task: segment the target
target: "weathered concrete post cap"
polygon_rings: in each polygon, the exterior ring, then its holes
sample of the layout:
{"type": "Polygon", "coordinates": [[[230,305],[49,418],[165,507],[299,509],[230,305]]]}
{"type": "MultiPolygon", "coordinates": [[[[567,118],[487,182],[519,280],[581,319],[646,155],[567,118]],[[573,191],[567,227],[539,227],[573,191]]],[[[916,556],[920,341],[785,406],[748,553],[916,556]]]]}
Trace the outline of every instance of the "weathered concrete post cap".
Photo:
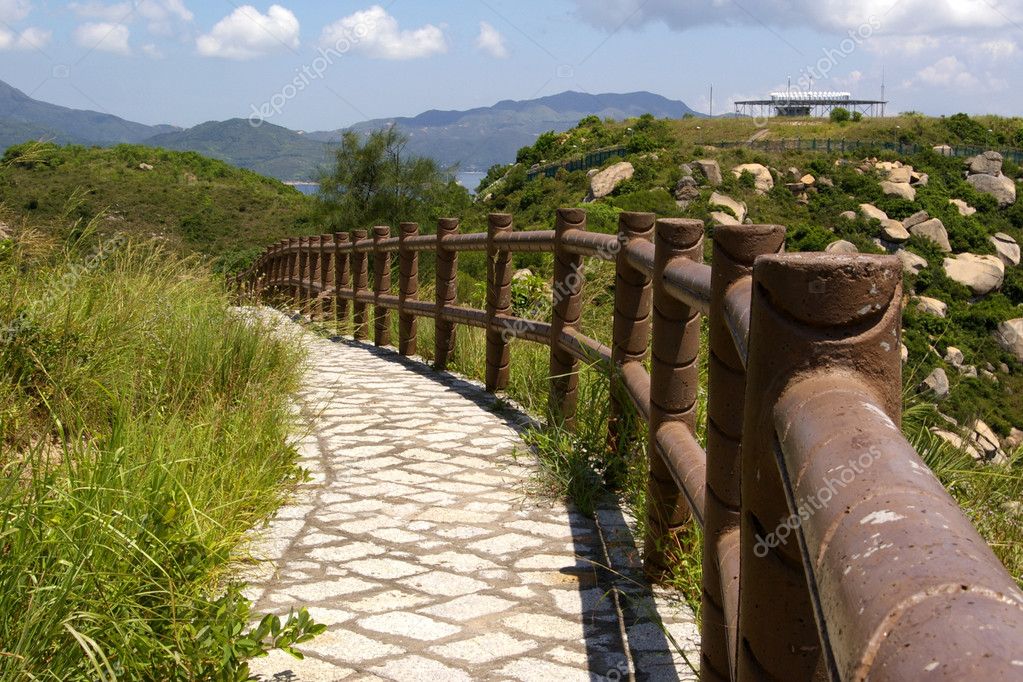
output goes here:
{"type": "Polygon", "coordinates": [[[774,306],[804,324],[812,326],[844,325],[877,316],[892,303],[897,289],[902,284],[902,268],[900,260],[895,256],[826,254],[822,253],[767,254],[756,259],[754,267],[754,281],[770,298],[774,306]]]}
{"type": "Polygon", "coordinates": [[[375,237],[382,237],[389,236],[390,232],[390,226],[373,226],[373,232],[375,237]]]}
{"type": "Polygon", "coordinates": [[[513,215],[506,213],[492,213],[488,215],[488,224],[490,228],[503,229],[511,226],[513,215]]]}
{"type": "Polygon", "coordinates": [[[633,233],[646,233],[652,228],[656,220],[656,214],[651,213],[633,212],[624,212],[620,214],[620,225],[626,232],[633,233]]]}
{"type": "Polygon", "coordinates": [[[786,227],[778,225],[763,224],[765,225],[726,225],[714,227],[714,241],[721,248],[734,260],[744,264],[751,264],[756,257],[765,253],[774,253],[780,251],[784,243],[786,235],[786,227]]]}
{"type": "Polygon", "coordinates": [[[557,216],[560,223],[564,223],[570,226],[583,223],[586,219],[586,213],[584,209],[574,208],[557,208],[557,216]]]}
{"type": "Polygon", "coordinates": [[[404,222],[400,224],[400,233],[403,235],[413,235],[419,231],[419,224],[412,222],[404,222]]]}
{"type": "Polygon", "coordinates": [[[673,219],[659,219],[656,224],[657,236],[658,241],[665,243],[675,248],[684,249],[694,246],[704,235],[704,224],[701,220],[671,218],[673,219]]]}

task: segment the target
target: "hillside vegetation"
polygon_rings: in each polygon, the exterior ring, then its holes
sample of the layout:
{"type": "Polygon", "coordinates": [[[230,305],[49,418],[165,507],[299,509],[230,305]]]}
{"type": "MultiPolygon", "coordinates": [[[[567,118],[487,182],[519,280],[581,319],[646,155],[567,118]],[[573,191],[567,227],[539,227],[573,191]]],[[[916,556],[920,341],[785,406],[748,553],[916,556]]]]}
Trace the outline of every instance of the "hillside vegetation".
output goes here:
{"type": "Polygon", "coordinates": [[[111,148],[92,148],[34,143],[8,148],[0,168],[0,204],[44,231],[73,223],[80,218],[84,225],[100,215],[97,227],[100,234],[120,233],[164,241],[170,250],[178,252],[200,252],[229,268],[252,257],[267,243],[298,234],[319,233],[312,225],[312,201],[300,192],[277,181],[191,152],[177,152],[134,145],[121,145],[111,148]]]}

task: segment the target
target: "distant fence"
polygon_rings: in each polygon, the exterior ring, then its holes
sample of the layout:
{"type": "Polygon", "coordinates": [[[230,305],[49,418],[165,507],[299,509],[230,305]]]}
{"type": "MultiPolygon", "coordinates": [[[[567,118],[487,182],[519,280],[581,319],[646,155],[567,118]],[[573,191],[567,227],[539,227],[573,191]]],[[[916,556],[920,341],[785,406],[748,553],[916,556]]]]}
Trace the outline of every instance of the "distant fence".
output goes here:
{"type": "MultiPolygon", "coordinates": [[[[894,142],[878,142],[838,139],[784,139],[773,140],[714,142],[700,143],[696,146],[723,148],[744,148],[775,152],[796,151],[816,151],[828,153],[841,153],[863,149],[893,152],[910,155],[932,150],[932,146],[894,142]]],[[[561,168],[570,172],[603,166],[609,159],[627,156],[630,150],[625,145],[597,150],[585,156],[565,161],[550,163],[529,171],[526,176],[529,181],[540,177],[554,177],[561,168]]],[[[953,146],[948,155],[956,157],[971,157],[989,151],[992,147],[953,146]]],[[[1004,158],[1018,165],[1023,165],[1023,150],[1015,149],[998,150],[1004,158]]]]}
{"type": "Polygon", "coordinates": [[[890,256],[784,253],[785,227],[771,225],[715,227],[711,265],[704,265],[705,226],[700,220],[656,219],[652,213],[622,213],[617,236],[587,232],[585,210],[560,209],[553,230],[514,232],[511,214],[491,214],[486,233],[460,234],[458,219],[441,220],[434,235],[421,235],[416,223],[404,223],[395,237],[389,227],[285,240],[270,247],[233,285],[255,298],[295,307],[342,332],[390,346],[392,310],[398,317],[398,350],[405,356],[417,353],[417,317],[435,320],[435,366],[444,369],[454,353],[456,324],[486,331],[486,387],[491,393],[507,389],[514,338],[550,347],[548,412],[552,424],[571,429],[576,418],[578,378],[581,362],[605,369],[612,386],[608,428],[609,451],[632,436],[624,426],[630,405],[647,426],[648,502],[644,559],[650,577],[663,577],[671,571],[667,539],[693,520],[704,528],[701,680],[792,681],[1020,680],[1023,675],[1023,593],[902,433],[900,333],[903,277],[900,260],[890,256]],[[551,322],[518,318],[511,309],[514,252],[553,253],[554,279],[551,322]],[[580,330],[586,257],[612,261],[616,269],[611,348],[580,330]],[[458,252],[484,252],[488,261],[485,310],[456,304],[458,252]],[[703,315],[708,317],[707,449],[696,440],[703,315]],[[436,262],[434,300],[419,300],[419,255],[432,255],[436,262]],[[392,256],[396,256],[398,275],[395,288],[392,256]]]}

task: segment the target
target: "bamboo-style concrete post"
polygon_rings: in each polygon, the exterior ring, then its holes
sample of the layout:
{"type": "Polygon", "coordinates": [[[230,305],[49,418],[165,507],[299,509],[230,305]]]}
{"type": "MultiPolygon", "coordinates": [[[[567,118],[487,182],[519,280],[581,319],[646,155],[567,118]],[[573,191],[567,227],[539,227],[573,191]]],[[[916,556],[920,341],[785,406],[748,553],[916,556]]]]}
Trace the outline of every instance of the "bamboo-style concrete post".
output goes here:
{"type": "MultiPolygon", "coordinates": [[[[896,432],[901,412],[899,337],[902,274],[897,260],[891,257],[790,254],[761,257],[754,268],[746,399],[741,458],[741,563],[737,673],[738,680],[781,679],[799,681],[817,679],[828,667],[826,651],[822,648],[797,534],[801,523],[797,513],[794,530],[784,481],[779,466],[779,441],[775,428],[776,406],[787,387],[810,372],[832,367],[836,386],[856,372],[874,383],[879,407],[894,418],[888,422],[896,432]]],[[[835,411],[836,426],[842,422],[842,413],[835,411]]],[[[864,534],[885,532],[883,525],[864,534]]],[[[864,543],[866,551],[877,545],[864,543]]]]}
{"type": "Polygon", "coordinates": [[[288,261],[287,251],[289,244],[289,240],[283,239],[277,244],[275,260],[273,271],[273,276],[274,294],[278,296],[285,296],[287,291],[285,279],[287,278],[288,269],[287,265],[288,261]]]}
{"type": "Polygon", "coordinates": [[[349,286],[350,274],[350,237],[348,233],[339,232],[334,234],[335,247],[333,268],[336,330],[342,335],[348,331],[349,325],[349,302],[345,295],[349,286]]]}
{"type": "Polygon", "coordinates": [[[706,681],[734,679],[736,632],[734,623],[726,623],[726,610],[734,617],[737,609],[738,581],[740,449],[746,385],[745,357],[741,357],[731,331],[727,314],[728,299],[740,297],[747,307],[750,300],[750,277],[756,256],[780,252],[784,244],[785,227],[765,225],[751,226],[717,226],[714,232],[709,329],[707,455],[707,473],[704,520],[703,564],[703,589],[701,619],[701,679],[706,681]]]}
{"type": "Polygon", "coordinates": [[[309,237],[308,241],[306,261],[307,265],[307,275],[306,279],[308,279],[306,301],[306,310],[311,321],[316,321],[319,304],[317,285],[319,281],[319,275],[321,240],[320,235],[309,237]]]}
{"type": "Polygon", "coordinates": [[[578,384],[578,360],[564,349],[561,342],[563,332],[570,329],[578,329],[581,315],[582,291],[584,281],[583,260],[581,256],[569,253],[563,243],[565,235],[574,230],[585,231],[587,226],[587,217],[584,209],[562,208],[557,211],[555,227],[553,296],[552,319],[550,345],[550,386],[548,404],[548,415],[551,424],[569,429],[574,428],[576,415],[578,384]]]}
{"type": "Polygon", "coordinates": [[[299,283],[299,252],[300,242],[299,238],[290,238],[288,247],[289,251],[288,258],[288,269],[289,291],[290,305],[294,308],[298,308],[300,288],[299,283]]]}
{"type": "Polygon", "coordinates": [[[374,252],[374,344],[379,347],[388,346],[391,342],[390,316],[389,310],[381,305],[381,296],[389,294],[391,289],[391,260],[390,253],[379,250],[379,242],[390,237],[390,226],[375,226],[373,230],[374,252]]]}
{"type": "Polygon", "coordinates": [[[487,246],[488,270],[486,320],[486,390],[492,393],[505,389],[508,385],[510,369],[510,339],[506,338],[504,333],[496,328],[495,318],[499,315],[508,315],[511,311],[512,256],[508,250],[500,248],[495,239],[500,235],[510,233],[513,229],[512,215],[493,213],[488,216],[488,237],[487,246]]]}
{"type": "Polygon", "coordinates": [[[456,335],[456,325],[450,321],[441,318],[446,306],[454,305],[457,297],[457,276],[458,258],[457,251],[445,248],[444,243],[445,238],[455,235],[459,230],[459,220],[449,218],[438,221],[435,274],[435,305],[436,303],[434,363],[437,370],[446,370],[454,350],[456,335]]]}
{"type": "Polygon", "coordinates": [[[320,236],[319,263],[318,270],[319,276],[318,280],[319,288],[316,310],[318,321],[323,321],[332,316],[331,305],[331,298],[328,292],[333,282],[333,275],[331,271],[332,261],[331,254],[334,248],[333,234],[324,234],[320,236]]]}
{"type": "Polygon", "coordinates": [[[401,223],[399,234],[399,352],[405,356],[415,355],[417,351],[417,320],[414,313],[406,309],[406,302],[418,300],[419,282],[419,265],[418,252],[408,248],[406,240],[419,234],[419,225],[415,223],[401,223]]]}
{"type": "Polygon", "coordinates": [[[309,284],[311,280],[310,273],[310,259],[311,237],[300,237],[299,242],[299,314],[304,315],[309,312],[310,302],[310,291],[309,284]]]}
{"type": "Polygon", "coordinates": [[[702,262],[704,226],[701,220],[663,219],[657,221],[655,231],[655,258],[653,278],[652,344],[649,437],[649,468],[647,510],[647,535],[645,539],[645,569],[650,579],[659,580],[670,572],[667,551],[678,531],[692,519],[688,505],[658,450],[656,434],[663,423],[676,421],[683,422],[695,433],[697,396],[699,383],[698,369],[701,317],[698,311],[672,297],[663,285],[663,271],[672,261],[681,258],[702,262]]]}
{"type": "Polygon", "coordinates": [[[353,250],[352,256],[353,304],[353,314],[354,324],[353,335],[356,340],[365,340],[369,338],[369,315],[367,302],[359,300],[360,295],[367,293],[369,284],[368,271],[368,252],[356,250],[360,243],[366,240],[368,235],[367,231],[362,229],[352,230],[353,250]]]}
{"type": "Polygon", "coordinates": [[[627,260],[627,251],[630,243],[643,241],[652,242],[656,217],[653,213],[635,213],[625,212],[619,216],[618,241],[619,249],[616,255],[615,302],[613,321],[613,340],[612,347],[614,367],[610,377],[610,410],[608,432],[608,448],[611,453],[618,452],[622,445],[623,431],[629,408],[629,400],[622,382],[622,370],[628,363],[643,363],[648,352],[651,318],[652,296],[651,279],[647,274],[634,268],[627,260]]]}

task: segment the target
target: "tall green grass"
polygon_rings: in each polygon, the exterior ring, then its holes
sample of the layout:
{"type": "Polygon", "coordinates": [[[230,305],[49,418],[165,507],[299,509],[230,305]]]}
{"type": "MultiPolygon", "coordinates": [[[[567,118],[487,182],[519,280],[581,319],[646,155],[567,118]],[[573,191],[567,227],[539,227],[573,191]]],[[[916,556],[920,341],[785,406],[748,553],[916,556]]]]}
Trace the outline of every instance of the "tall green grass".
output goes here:
{"type": "Polygon", "coordinates": [[[106,256],[89,259],[88,236],[68,245],[27,233],[0,248],[0,602],[0,679],[245,679],[245,659],[276,643],[285,647],[317,630],[306,620],[293,620],[282,627],[271,619],[255,634],[248,631],[249,605],[230,578],[230,565],[248,529],[267,519],[282,502],[289,482],[297,478],[296,454],[288,442],[294,423],[288,402],[299,381],[300,352],[264,326],[231,312],[226,292],[199,260],[179,259],[155,246],[130,242],[107,244],[106,256]]]}

